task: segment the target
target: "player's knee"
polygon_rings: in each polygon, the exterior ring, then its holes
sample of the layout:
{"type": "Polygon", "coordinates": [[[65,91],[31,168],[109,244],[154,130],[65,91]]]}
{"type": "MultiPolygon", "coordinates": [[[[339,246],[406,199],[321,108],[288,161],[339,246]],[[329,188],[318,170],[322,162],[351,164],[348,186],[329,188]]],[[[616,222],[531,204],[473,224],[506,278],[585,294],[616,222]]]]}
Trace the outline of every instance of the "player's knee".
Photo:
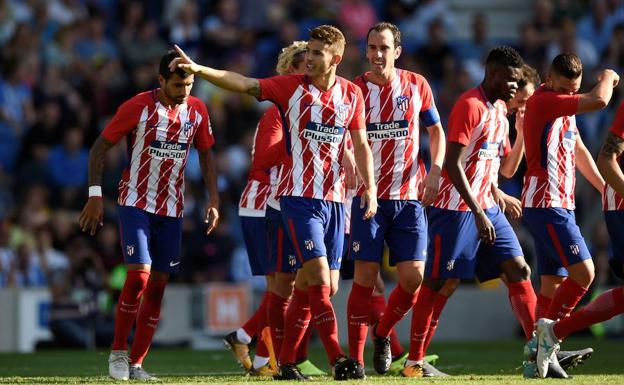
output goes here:
{"type": "Polygon", "coordinates": [[[276,280],[273,287],[273,292],[279,296],[283,298],[289,298],[291,295],[293,291],[294,285],[295,284],[294,280],[286,280],[280,281],[276,280]]]}
{"type": "Polygon", "coordinates": [[[529,265],[525,262],[515,265],[512,272],[507,272],[506,274],[507,278],[510,283],[517,282],[525,281],[530,279],[531,275],[531,270],[529,265]]]}
{"type": "Polygon", "coordinates": [[[442,286],[437,292],[447,297],[450,297],[456,290],[459,286],[462,280],[458,279],[447,279],[442,286]]]}
{"type": "Polygon", "coordinates": [[[421,286],[423,279],[422,275],[420,274],[413,274],[407,277],[401,277],[399,282],[402,288],[406,291],[410,293],[414,293],[421,286]]]}

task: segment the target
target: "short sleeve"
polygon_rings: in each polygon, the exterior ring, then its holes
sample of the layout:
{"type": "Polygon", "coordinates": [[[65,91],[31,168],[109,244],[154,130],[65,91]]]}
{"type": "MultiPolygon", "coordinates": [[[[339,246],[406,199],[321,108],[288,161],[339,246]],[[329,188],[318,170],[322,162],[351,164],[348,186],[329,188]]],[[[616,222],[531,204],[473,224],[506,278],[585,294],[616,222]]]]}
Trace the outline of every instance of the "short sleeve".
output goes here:
{"type": "Polygon", "coordinates": [[[139,122],[142,111],[146,106],[138,101],[136,97],[125,102],[120,106],[111,120],[102,132],[102,137],[112,143],[116,143],[123,137],[136,128],[139,122]]]}
{"type": "Polygon", "coordinates": [[[366,123],[364,111],[364,100],[362,92],[360,87],[354,86],[355,93],[355,97],[353,101],[354,112],[351,121],[349,122],[348,129],[351,130],[366,129],[366,123]]]}
{"type": "Polygon", "coordinates": [[[481,119],[482,111],[470,98],[462,98],[454,105],[449,117],[448,126],[448,141],[452,142],[456,142],[466,146],[468,145],[470,139],[470,135],[474,127],[478,125],[481,119]]]}
{"type": "Polygon", "coordinates": [[[419,81],[421,85],[420,88],[421,108],[420,112],[428,111],[433,106],[435,109],[435,105],[432,91],[430,86],[424,77],[420,76],[419,81]]]}
{"type": "Polygon", "coordinates": [[[619,137],[624,139],[624,102],[621,103],[617,111],[615,118],[609,130],[609,132],[610,132],[619,137]]]}
{"type": "Polygon", "coordinates": [[[197,105],[198,110],[201,117],[201,121],[198,127],[197,132],[194,139],[194,145],[198,151],[203,151],[207,150],[213,146],[215,142],[213,135],[209,116],[207,108],[203,102],[198,102],[197,105]]]}
{"type": "Polygon", "coordinates": [[[266,170],[281,163],[285,154],[285,148],[283,126],[280,114],[277,108],[273,106],[264,113],[259,122],[254,144],[253,167],[259,169],[266,170]]]}
{"type": "Polygon", "coordinates": [[[262,79],[258,79],[260,86],[260,95],[258,98],[259,101],[269,100],[277,104],[283,108],[286,108],[288,104],[288,100],[299,83],[297,77],[293,75],[280,75],[262,79]]]}
{"type": "Polygon", "coordinates": [[[572,95],[563,93],[559,93],[551,91],[545,91],[533,96],[537,97],[533,105],[539,106],[541,115],[542,113],[548,122],[558,117],[575,115],[577,111],[580,98],[580,95],[576,94],[572,95]]]}

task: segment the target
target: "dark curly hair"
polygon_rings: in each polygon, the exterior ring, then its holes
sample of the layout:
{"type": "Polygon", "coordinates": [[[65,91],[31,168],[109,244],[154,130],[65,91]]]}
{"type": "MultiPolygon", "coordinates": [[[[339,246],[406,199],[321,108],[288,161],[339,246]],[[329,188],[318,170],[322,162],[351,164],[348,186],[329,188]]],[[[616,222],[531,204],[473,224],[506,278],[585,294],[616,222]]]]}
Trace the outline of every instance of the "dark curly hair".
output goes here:
{"type": "Polygon", "coordinates": [[[488,55],[486,61],[486,65],[493,63],[501,65],[507,67],[517,68],[521,68],[524,64],[523,60],[519,53],[513,48],[509,46],[500,46],[491,50],[488,55]]]}

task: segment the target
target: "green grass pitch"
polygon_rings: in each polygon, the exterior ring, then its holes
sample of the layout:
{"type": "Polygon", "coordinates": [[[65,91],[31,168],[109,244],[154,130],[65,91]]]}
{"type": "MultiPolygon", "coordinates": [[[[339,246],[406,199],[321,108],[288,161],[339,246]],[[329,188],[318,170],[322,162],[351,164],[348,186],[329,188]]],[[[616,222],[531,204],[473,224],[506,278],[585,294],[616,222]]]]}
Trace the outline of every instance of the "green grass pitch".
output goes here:
{"type": "MultiPolygon", "coordinates": [[[[440,355],[439,368],[454,376],[447,378],[407,379],[398,377],[378,376],[369,372],[366,381],[351,381],[348,383],[395,384],[409,384],[419,380],[434,384],[473,384],[502,385],[540,383],[554,383],[562,380],[524,380],[519,369],[522,357],[522,341],[433,343],[430,351],[440,355]]],[[[44,351],[32,354],[0,353],[0,383],[13,384],[89,384],[114,383],[106,376],[108,351],[90,351],[65,350],[61,351],[44,351]]],[[[161,383],[213,384],[245,384],[272,381],[271,379],[245,377],[234,362],[229,351],[193,351],[182,349],[154,348],[144,363],[145,370],[159,377],[161,383]]],[[[624,340],[569,339],[563,348],[570,349],[592,346],[596,351],[587,363],[569,371],[574,378],[564,384],[624,384],[624,340]]],[[[310,353],[312,360],[325,370],[329,370],[322,349],[313,347],[310,353]]],[[[310,384],[325,383],[332,380],[328,377],[318,377],[310,384]]],[[[285,385],[290,382],[278,382],[285,385]]]]}

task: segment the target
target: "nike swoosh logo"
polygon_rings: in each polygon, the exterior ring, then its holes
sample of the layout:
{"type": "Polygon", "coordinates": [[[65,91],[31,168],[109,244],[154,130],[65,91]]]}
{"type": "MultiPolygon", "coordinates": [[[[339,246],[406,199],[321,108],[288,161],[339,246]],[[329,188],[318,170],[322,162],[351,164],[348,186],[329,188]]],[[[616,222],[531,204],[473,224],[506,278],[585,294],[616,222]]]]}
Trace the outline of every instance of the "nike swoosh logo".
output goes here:
{"type": "Polygon", "coordinates": [[[351,316],[351,319],[362,319],[367,318],[370,316],[366,315],[364,316],[351,316]]]}
{"type": "Polygon", "coordinates": [[[125,303],[122,299],[121,304],[123,306],[135,306],[138,304],[129,304],[125,303]]]}
{"type": "Polygon", "coordinates": [[[180,264],[180,261],[176,262],[171,261],[170,264],[169,262],[170,267],[174,267],[180,264]]]}
{"type": "Polygon", "coordinates": [[[316,320],[322,317],[327,314],[331,314],[332,313],[331,311],[327,311],[327,312],[322,313],[317,316],[312,317],[316,320]]]}

